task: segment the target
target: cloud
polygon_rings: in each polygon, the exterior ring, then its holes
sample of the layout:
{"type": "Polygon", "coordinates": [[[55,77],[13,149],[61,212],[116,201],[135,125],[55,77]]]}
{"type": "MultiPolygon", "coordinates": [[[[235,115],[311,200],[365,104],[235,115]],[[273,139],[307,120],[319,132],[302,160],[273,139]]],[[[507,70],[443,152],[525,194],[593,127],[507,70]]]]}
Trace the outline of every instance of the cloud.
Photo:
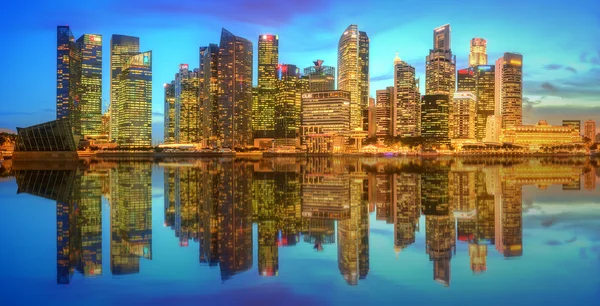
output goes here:
{"type": "Polygon", "coordinates": [[[164,116],[164,114],[160,112],[152,112],[152,115],[155,116],[162,116],[160,117],[164,116]]]}
{"type": "Polygon", "coordinates": [[[28,116],[29,115],[33,115],[43,113],[55,112],[55,109],[48,108],[44,108],[36,111],[0,111],[0,116],[17,116],[24,115],[28,116]]]}
{"type": "Polygon", "coordinates": [[[545,82],[541,84],[541,88],[542,88],[553,93],[555,93],[557,90],[556,86],[548,82],[545,82]]]}
{"type": "Polygon", "coordinates": [[[392,80],[393,78],[393,77],[392,73],[385,73],[387,74],[380,75],[373,77],[370,78],[371,83],[372,82],[383,81],[392,80]]]}
{"type": "Polygon", "coordinates": [[[569,67],[565,67],[564,69],[571,72],[576,73],[577,73],[577,70],[575,68],[568,66],[569,67]]]}
{"type": "Polygon", "coordinates": [[[543,68],[547,70],[557,70],[563,68],[563,66],[559,64],[547,64],[549,65],[545,65],[543,68]]]}

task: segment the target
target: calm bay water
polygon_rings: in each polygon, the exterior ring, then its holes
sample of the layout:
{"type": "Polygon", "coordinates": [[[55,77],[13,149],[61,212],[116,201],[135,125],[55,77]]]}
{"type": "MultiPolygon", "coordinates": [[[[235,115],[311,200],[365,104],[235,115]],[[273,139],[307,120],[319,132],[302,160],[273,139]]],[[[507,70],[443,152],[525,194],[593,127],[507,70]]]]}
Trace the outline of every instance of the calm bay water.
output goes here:
{"type": "Polygon", "coordinates": [[[76,168],[36,167],[12,167],[7,161],[0,172],[2,267],[1,305],[103,305],[107,304],[154,305],[294,305],[375,304],[430,305],[598,305],[600,296],[600,195],[598,161],[585,158],[407,158],[307,158],[237,159],[143,161],[107,160],[87,162],[76,168]]]}

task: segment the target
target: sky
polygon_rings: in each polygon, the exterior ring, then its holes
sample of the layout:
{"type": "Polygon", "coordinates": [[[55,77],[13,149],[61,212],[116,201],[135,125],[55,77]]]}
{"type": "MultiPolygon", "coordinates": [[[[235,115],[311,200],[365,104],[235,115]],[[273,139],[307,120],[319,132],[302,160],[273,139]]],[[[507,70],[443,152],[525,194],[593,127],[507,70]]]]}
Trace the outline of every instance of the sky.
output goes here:
{"type": "MultiPolygon", "coordinates": [[[[349,24],[357,24],[360,31],[366,31],[370,39],[370,94],[375,97],[375,91],[392,85],[393,59],[397,50],[400,57],[416,68],[422,85],[425,79],[425,58],[433,43],[432,35],[435,27],[449,23],[452,28],[452,51],[457,57],[457,70],[467,66],[470,39],[477,36],[487,39],[490,65],[505,52],[520,52],[524,58],[524,124],[532,124],[543,118],[551,124],[561,124],[562,119],[596,120],[600,124],[600,4],[595,0],[568,1],[564,0],[442,1],[430,0],[426,5],[419,1],[389,0],[312,0],[296,1],[274,0],[224,0],[218,1],[108,0],[84,1],[62,0],[58,6],[55,1],[5,0],[0,11],[0,56],[3,60],[0,80],[4,87],[0,112],[0,130],[26,126],[55,119],[56,73],[56,26],[68,24],[76,38],[84,34],[103,34],[103,104],[109,105],[109,43],[111,34],[122,34],[140,37],[140,49],[153,51],[153,141],[161,141],[163,134],[163,84],[171,81],[182,62],[198,68],[198,47],[219,42],[222,27],[254,43],[254,63],[256,67],[258,35],[266,33],[279,34],[280,62],[305,67],[311,66],[313,60],[324,59],[326,65],[337,66],[337,44],[340,36],[349,24]]],[[[257,70],[253,69],[256,84],[257,70]]]]}

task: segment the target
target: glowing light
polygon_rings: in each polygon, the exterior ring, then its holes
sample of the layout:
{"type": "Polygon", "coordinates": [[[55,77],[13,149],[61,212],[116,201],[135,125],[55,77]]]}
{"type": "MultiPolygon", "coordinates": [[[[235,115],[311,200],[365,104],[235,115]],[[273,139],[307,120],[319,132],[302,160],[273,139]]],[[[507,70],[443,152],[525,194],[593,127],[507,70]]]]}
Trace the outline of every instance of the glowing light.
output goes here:
{"type": "Polygon", "coordinates": [[[267,39],[267,35],[263,35],[262,38],[263,40],[267,39]]]}
{"type": "Polygon", "coordinates": [[[518,60],[510,60],[510,64],[512,65],[521,66],[522,62],[518,60]]]}

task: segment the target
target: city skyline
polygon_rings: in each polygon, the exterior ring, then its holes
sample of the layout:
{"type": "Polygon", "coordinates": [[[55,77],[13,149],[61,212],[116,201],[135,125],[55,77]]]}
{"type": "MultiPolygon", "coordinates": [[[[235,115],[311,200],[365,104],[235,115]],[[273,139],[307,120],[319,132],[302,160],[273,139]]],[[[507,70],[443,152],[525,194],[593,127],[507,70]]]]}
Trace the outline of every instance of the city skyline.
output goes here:
{"type": "MultiPolygon", "coordinates": [[[[22,46],[1,51],[4,57],[16,59],[7,63],[9,69],[17,72],[17,80],[30,64],[25,59],[30,49],[36,50],[36,68],[43,72],[36,85],[36,90],[9,91],[7,99],[17,101],[6,106],[0,113],[0,128],[14,130],[16,126],[26,126],[52,119],[55,110],[51,107],[55,82],[47,75],[56,69],[55,52],[45,52],[56,45],[50,42],[55,38],[56,25],[68,24],[75,33],[97,33],[106,39],[113,34],[122,34],[140,37],[142,50],[153,50],[153,141],[162,140],[163,131],[162,110],[164,102],[162,85],[170,81],[179,64],[186,63],[193,67],[198,67],[197,47],[218,41],[220,27],[225,27],[240,36],[251,40],[256,54],[258,34],[273,33],[280,37],[280,62],[293,64],[305,68],[317,57],[332,65],[336,62],[336,46],[340,33],[350,24],[356,24],[370,36],[370,95],[375,98],[375,91],[393,84],[393,67],[390,63],[398,50],[401,58],[414,67],[424,89],[424,59],[430,46],[430,30],[448,22],[452,25],[452,51],[457,57],[457,68],[467,67],[470,42],[473,37],[480,37],[487,40],[488,64],[506,52],[520,52],[525,58],[524,83],[523,124],[532,124],[543,118],[553,125],[559,125],[562,119],[600,120],[600,108],[593,103],[600,92],[591,85],[600,78],[600,48],[594,41],[582,39],[593,34],[600,19],[582,8],[570,8],[571,14],[561,15],[557,23],[548,26],[542,19],[524,15],[531,3],[522,4],[522,11],[511,11],[514,16],[499,13],[479,23],[457,17],[444,20],[438,11],[427,12],[420,10],[404,24],[387,27],[387,16],[381,17],[386,5],[371,6],[364,16],[360,16],[352,9],[333,3],[322,8],[342,13],[323,23],[324,30],[317,34],[299,27],[314,18],[308,5],[297,8],[296,13],[288,12],[278,15],[258,11],[244,16],[235,14],[230,18],[214,18],[197,23],[206,25],[201,29],[183,25],[174,15],[184,20],[199,14],[198,6],[191,4],[173,4],[167,12],[159,11],[163,6],[157,2],[150,1],[137,21],[145,21],[146,26],[133,26],[135,19],[115,22],[104,21],[114,18],[98,18],[92,22],[80,16],[99,14],[109,15],[115,4],[105,3],[98,8],[73,5],[63,13],[55,13],[59,18],[41,16],[42,11],[56,9],[42,5],[33,9],[29,16],[39,16],[40,20],[27,24],[9,17],[2,22],[11,22],[10,27],[19,26],[17,32],[31,37],[22,46]],[[553,39],[548,41],[538,35],[537,28],[543,26],[553,33],[553,39]],[[158,12],[173,24],[149,22],[158,12]],[[526,16],[528,23],[519,26],[510,20],[526,16]],[[149,30],[157,26],[163,26],[160,31],[149,30]],[[568,45],[568,52],[562,51],[568,45]]],[[[108,44],[104,42],[103,89],[102,96],[104,109],[109,101],[108,44]]],[[[546,19],[564,12],[560,8],[565,2],[555,1],[545,9],[546,19]]],[[[7,11],[18,12],[24,8],[12,3],[7,11]]],[[[439,9],[454,11],[461,8],[440,5],[439,9]]],[[[486,4],[481,10],[493,11],[493,4],[486,4]]],[[[257,83],[257,72],[253,76],[253,85],[257,83]]],[[[284,4],[277,4],[277,8],[289,8],[284,4]]],[[[257,70],[255,53],[253,70],[257,70]]],[[[215,11],[221,4],[214,4],[215,11]]],[[[248,2],[240,1],[240,7],[248,2]]],[[[413,4],[402,4],[408,8],[413,4]]]]}

